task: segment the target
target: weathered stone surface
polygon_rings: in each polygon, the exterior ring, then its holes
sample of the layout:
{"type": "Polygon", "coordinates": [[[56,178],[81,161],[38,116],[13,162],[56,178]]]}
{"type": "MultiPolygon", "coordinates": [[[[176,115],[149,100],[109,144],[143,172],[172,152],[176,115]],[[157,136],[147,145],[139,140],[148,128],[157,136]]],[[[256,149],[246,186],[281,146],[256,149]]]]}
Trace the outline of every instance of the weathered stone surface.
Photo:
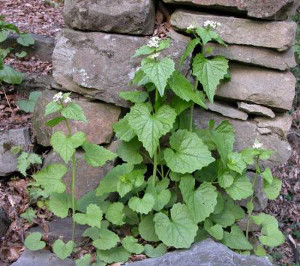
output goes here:
{"type": "Polygon", "coordinates": [[[250,66],[235,64],[230,64],[231,82],[223,82],[218,88],[216,92],[216,96],[222,98],[233,100],[242,101],[258,104],[281,110],[291,110],[293,101],[295,94],[295,90],[296,80],[292,73],[288,72],[281,72],[250,66]]]}
{"type": "Polygon", "coordinates": [[[190,5],[198,7],[209,8],[220,10],[233,11],[231,12],[246,13],[250,17],[266,19],[285,19],[287,16],[287,12],[288,8],[292,6],[294,1],[292,0],[269,0],[265,1],[259,0],[213,0],[163,0],[165,3],[182,4],[190,5]]]}
{"type": "Polygon", "coordinates": [[[274,118],[275,116],[274,112],[270,109],[266,107],[259,105],[253,104],[249,104],[242,102],[238,102],[238,108],[243,111],[247,113],[252,114],[263,116],[271,118],[274,118]]]}
{"type": "Polygon", "coordinates": [[[291,127],[292,121],[293,120],[292,116],[287,113],[283,113],[285,114],[278,114],[274,119],[270,119],[259,117],[255,118],[255,121],[258,122],[258,127],[261,128],[265,128],[271,130],[272,133],[275,134],[279,135],[281,138],[286,139],[287,134],[291,127]]]}
{"type": "MultiPolygon", "coordinates": [[[[70,126],[73,132],[80,131],[85,132],[88,140],[96,144],[109,143],[112,137],[113,133],[112,125],[117,122],[121,111],[119,107],[103,103],[95,102],[91,102],[81,97],[73,100],[80,105],[89,123],[84,123],[80,121],[70,121],[70,126]]],[[[33,134],[36,138],[38,143],[44,146],[50,146],[50,139],[53,132],[61,130],[67,133],[67,129],[64,122],[53,128],[48,127],[45,123],[56,116],[55,114],[45,117],[44,114],[46,105],[51,102],[54,95],[58,91],[50,90],[44,90],[39,100],[37,103],[33,114],[32,125],[33,134]]]]}
{"type": "Polygon", "coordinates": [[[261,135],[273,133],[272,132],[270,129],[266,128],[257,128],[257,130],[261,135]]]}
{"type": "Polygon", "coordinates": [[[75,261],[71,259],[66,258],[68,259],[63,260],[59,259],[56,255],[47,250],[31,251],[26,249],[18,260],[11,265],[16,266],[51,266],[55,265],[64,266],[75,266],[75,261]]]}
{"type": "Polygon", "coordinates": [[[18,52],[25,51],[27,52],[28,56],[36,56],[42,60],[45,61],[51,62],[52,60],[52,54],[54,49],[55,43],[55,38],[53,37],[44,36],[36,34],[31,34],[35,42],[34,45],[27,47],[20,45],[15,40],[19,37],[16,35],[12,35],[4,42],[3,47],[4,48],[8,48],[10,47],[14,49],[14,52],[18,52]]]}
{"type": "Polygon", "coordinates": [[[110,0],[66,0],[64,4],[64,17],[66,24],[72,28],[82,30],[99,31],[140,35],[152,35],[155,23],[155,15],[154,0],[133,0],[129,1],[117,0],[112,1],[110,0]]]}
{"type": "Polygon", "coordinates": [[[228,59],[233,61],[245,63],[269,68],[281,70],[285,70],[296,66],[296,63],[293,49],[291,48],[283,52],[279,52],[275,50],[267,48],[258,47],[242,45],[229,45],[226,47],[219,45],[215,43],[212,43],[207,46],[214,48],[211,54],[214,56],[219,55],[223,55],[228,59]]]}
{"type": "Polygon", "coordinates": [[[6,132],[0,133],[0,177],[8,175],[16,171],[17,171],[17,156],[12,154],[10,150],[13,146],[21,146],[25,151],[31,143],[29,128],[23,128],[19,129],[12,129],[6,132]]]}
{"type": "MultiPolygon", "coordinates": [[[[267,206],[268,200],[265,194],[264,189],[264,179],[259,176],[258,176],[256,181],[254,193],[254,197],[253,201],[254,211],[263,211],[267,206]]],[[[248,198],[243,200],[238,201],[239,205],[246,207],[251,197],[248,198]]],[[[251,171],[247,172],[247,175],[252,183],[253,183],[254,177],[254,172],[249,172],[251,171]]]]}
{"type": "Polygon", "coordinates": [[[225,246],[210,239],[207,239],[200,242],[194,244],[190,249],[186,250],[181,250],[170,252],[166,254],[161,257],[143,260],[128,264],[134,266],[190,266],[205,266],[209,265],[214,266],[219,266],[223,265],[230,266],[238,266],[242,265],[247,266],[270,266],[273,264],[266,258],[261,258],[254,256],[247,256],[241,255],[232,251],[225,246]]]}
{"type": "MultiPolygon", "coordinates": [[[[53,75],[56,82],[61,85],[64,89],[90,96],[90,97],[121,106],[128,107],[129,103],[118,96],[121,91],[132,90],[133,88],[128,85],[135,72],[140,65],[141,58],[132,58],[136,49],[147,43],[149,39],[145,37],[134,37],[121,35],[90,32],[86,33],[70,30],[64,30],[54,50],[53,59],[54,70],[53,75]]],[[[165,53],[169,54],[171,58],[179,62],[181,55],[185,49],[185,43],[173,40],[171,46],[165,53]]],[[[188,61],[182,70],[187,72],[188,66],[188,61]]]]}
{"type": "Polygon", "coordinates": [[[242,121],[234,119],[228,119],[217,114],[199,109],[196,109],[194,113],[194,119],[195,125],[199,128],[208,128],[208,124],[211,119],[215,120],[216,124],[218,124],[224,120],[228,120],[234,126],[235,132],[235,143],[234,147],[238,152],[247,147],[252,146],[256,138],[262,143],[264,148],[273,150],[275,152],[269,160],[264,162],[264,165],[270,167],[281,164],[285,163],[291,155],[291,148],[287,141],[282,140],[278,136],[273,134],[267,135],[262,135],[258,132],[256,123],[249,121],[242,121]]]}
{"type": "MultiPolygon", "coordinates": [[[[47,237],[49,243],[52,244],[55,240],[59,239],[63,239],[64,242],[68,242],[68,241],[72,240],[72,218],[67,218],[61,219],[57,217],[55,217],[52,221],[46,224],[48,228],[48,231],[46,232],[40,227],[34,227],[29,230],[29,233],[38,232],[42,233],[43,235],[47,237]]],[[[76,228],[74,238],[76,243],[79,244],[83,241],[84,237],[82,237],[84,230],[88,228],[88,226],[80,225],[81,224],[76,224],[76,228]]]]}
{"type": "MultiPolygon", "coordinates": [[[[98,186],[101,179],[106,175],[108,171],[112,169],[114,165],[113,161],[108,162],[107,164],[102,167],[95,168],[86,164],[84,157],[84,152],[77,151],[75,155],[76,161],[76,182],[75,193],[77,200],[82,196],[90,191],[94,190],[98,186]]],[[[44,167],[54,163],[59,163],[64,164],[64,162],[57,153],[52,151],[48,155],[44,163],[44,167]]],[[[72,176],[72,167],[71,162],[68,165],[69,171],[64,178],[67,188],[67,192],[71,194],[72,176]]]]}
{"type": "Polygon", "coordinates": [[[226,42],[230,44],[237,44],[257,46],[259,47],[274,48],[280,51],[286,50],[292,46],[295,37],[296,27],[296,23],[292,22],[274,22],[258,21],[233,17],[217,16],[185,10],[177,10],[172,14],[171,21],[172,26],[179,30],[185,30],[188,26],[192,24],[196,26],[203,26],[205,21],[210,20],[222,23],[217,29],[217,31],[224,40],[226,42]]]}
{"type": "Polygon", "coordinates": [[[54,80],[52,74],[46,75],[28,74],[24,74],[24,78],[21,84],[17,85],[15,85],[18,91],[19,92],[29,96],[29,94],[33,91],[38,91],[36,90],[42,91],[46,89],[50,89],[51,88],[51,84],[54,80]]]}
{"type": "Polygon", "coordinates": [[[207,103],[206,104],[209,110],[223,115],[224,116],[231,118],[243,120],[247,120],[248,116],[247,113],[244,112],[232,107],[229,105],[218,102],[215,101],[213,104],[209,102],[207,103]]]}

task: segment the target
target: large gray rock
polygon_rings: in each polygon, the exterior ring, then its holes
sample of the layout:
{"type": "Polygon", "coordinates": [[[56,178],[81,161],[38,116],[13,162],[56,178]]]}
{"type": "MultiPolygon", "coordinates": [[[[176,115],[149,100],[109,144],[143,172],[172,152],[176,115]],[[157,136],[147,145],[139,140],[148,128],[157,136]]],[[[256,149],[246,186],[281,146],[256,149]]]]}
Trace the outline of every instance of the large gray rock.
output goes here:
{"type": "Polygon", "coordinates": [[[277,134],[280,138],[286,139],[289,130],[290,130],[292,123],[293,119],[291,115],[289,113],[285,113],[283,114],[279,114],[273,119],[271,119],[260,117],[255,118],[255,121],[258,122],[258,127],[261,128],[265,128],[270,130],[273,134],[277,134]]]}
{"type": "Polygon", "coordinates": [[[210,20],[222,23],[217,29],[217,31],[223,39],[226,42],[230,44],[237,44],[257,46],[259,47],[274,48],[280,51],[286,50],[291,47],[294,41],[297,26],[295,22],[269,22],[252,20],[233,17],[218,16],[184,10],[177,10],[172,14],[171,21],[172,26],[177,30],[184,31],[188,26],[192,24],[196,26],[203,26],[205,21],[210,20]]]}
{"type": "Polygon", "coordinates": [[[293,0],[264,0],[266,1],[258,0],[198,0],[162,0],[166,3],[181,4],[191,5],[193,6],[213,9],[231,11],[231,12],[246,13],[250,17],[265,19],[284,19],[288,16],[287,12],[289,8],[293,6],[293,0]]]}
{"type": "Polygon", "coordinates": [[[134,266],[201,266],[241,266],[239,265],[248,266],[270,266],[273,264],[266,258],[261,258],[254,256],[247,256],[236,253],[232,251],[225,246],[210,239],[207,239],[200,242],[194,244],[190,249],[186,250],[180,250],[172,252],[166,254],[161,257],[143,260],[128,264],[134,266]]]}
{"type": "Polygon", "coordinates": [[[214,101],[216,102],[212,103],[209,103],[211,102],[206,103],[208,110],[221,114],[224,116],[231,118],[243,120],[247,120],[248,116],[247,113],[244,112],[232,107],[229,105],[219,102],[214,101]]]}
{"type": "MultiPolygon", "coordinates": [[[[87,140],[97,144],[108,143],[110,142],[113,135],[113,124],[117,122],[121,111],[120,108],[112,105],[99,102],[92,102],[82,97],[76,98],[72,100],[80,105],[88,121],[86,124],[80,121],[70,121],[70,126],[73,133],[77,131],[86,132],[87,140]]],[[[62,123],[52,128],[48,126],[44,123],[58,115],[56,114],[50,115],[46,117],[44,115],[46,105],[53,100],[53,96],[58,92],[53,90],[44,90],[41,96],[35,107],[32,120],[32,128],[33,134],[36,138],[39,144],[45,146],[50,146],[50,139],[52,134],[56,131],[60,130],[66,133],[68,132],[65,124],[62,123]]]]}
{"type": "Polygon", "coordinates": [[[270,109],[264,106],[253,104],[249,104],[242,102],[238,102],[238,108],[243,111],[247,113],[257,115],[266,117],[270,118],[274,118],[275,116],[274,112],[270,109]]]}
{"type": "Polygon", "coordinates": [[[238,62],[270,68],[275,69],[282,70],[286,70],[294,67],[297,65],[296,63],[293,49],[291,48],[283,52],[279,52],[275,50],[266,48],[250,46],[242,45],[228,45],[228,48],[215,43],[212,43],[207,46],[214,48],[210,55],[216,56],[217,55],[224,55],[227,59],[238,62]]]}
{"type": "Polygon", "coordinates": [[[47,250],[31,251],[27,249],[26,249],[17,261],[12,264],[14,266],[51,266],[55,265],[60,266],[75,266],[75,261],[71,259],[68,258],[64,260],[59,259],[56,255],[47,250]]]}
{"type": "Polygon", "coordinates": [[[30,56],[37,56],[40,60],[51,62],[52,60],[52,55],[55,45],[55,39],[52,37],[44,36],[37,34],[31,34],[35,42],[34,45],[32,45],[27,47],[21,46],[23,45],[18,44],[16,40],[19,37],[16,35],[11,35],[3,44],[3,48],[11,48],[15,49],[12,51],[17,52],[26,51],[29,57],[30,56]]]}
{"type": "MultiPolygon", "coordinates": [[[[64,30],[56,46],[53,56],[53,62],[54,68],[53,75],[56,82],[64,89],[90,96],[90,97],[121,106],[128,107],[129,103],[119,97],[120,91],[133,90],[128,84],[133,77],[135,72],[140,65],[141,58],[132,58],[136,50],[150,40],[145,37],[136,37],[112,34],[98,33],[92,32],[86,33],[70,30],[64,30]]],[[[185,49],[186,43],[173,40],[171,47],[166,51],[173,60],[174,58],[178,63],[181,55],[185,49]]],[[[188,67],[188,61],[183,70],[187,71],[188,67]]]]}
{"type": "Polygon", "coordinates": [[[196,109],[194,113],[194,121],[195,125],[199,128],[208,128],[208,124],[211,119],[215,121],[218,125],[222,120],[227,120],[234,126],[235,134],[235,143],[234,147],[238,152],[245,148],[252,146],[256,138],[262,143],[264,148],[272,150],[275,152],[269,160],[264,162],[265,166],[271,167],[285,163],[289,158],[291,154],[291,148],[288,142],[281,139],[278,135],[274,134],[263,135],[259,133],[257,123],[250,121],[242,121],[234,119],[229,119],[215,113],[210,112],[200,109],[196,109]]]}
{"type": "MultiPolygon", "coordinates": [[[[76,162],[76,178],[75,195],[77,199],[78,199],[85,194],[97,188],[101,179],[112,169],[114,165],[114,161],[107,162],[104,166],[95,168],[86,164],[84,157],[85,152],[81,151],[77,151],[75,154],[76,162]]],[[[56,163],[65,164],[64,162],[58,154],[52,151],[48,155],[44,162],[44,168],[51,164],[56,163]]],[[[67,188],[66,192],[71,194],[72,178],[72,166],[70,161],[68,167],[68,171],[64,178],[67,188]]],[[[114,142],[107,147],[113,152],[116,152],[118,145],[114,142]]]]}
{"type": "Polygon", "coordinates": [[[32,91],[42,91],[46,89],[50,89],[51,85],[54,81],[52,74],[43,75],[37,74],[26,74],[25,72],[24,77],[22,83],[18,85],[15,85],[17,89],[17,91],[25,95],[29,96],[32,91]]]}
{"type": "Polygon", "coordinates": [[[286,110],[290,110],[292,107],[295,91],[296,80],[292,73],[288,72],[281,72],[250,66],[235,64],[230,64],[231,81],[222,83],[218,88],[216,92],[216,96],[224,99],[242,101],[264,105],[275,109],[286,110]]]}
{"type": "Polygon", "coordinates": [[[30,134],[29,128],[22,128],[18,129],[12,129],[8,131],[1,133],[0,134],[0,177],[2,176],[6,176],[16,171],[17,171],[17,155],[13,155],[10,150],[14,146],[20,146],[25,150],[28,148],[31,143],[30,134]]]}
{"type": "MultiPolygon", "coordinates": [[[[69,217],[61,219],[57,217],[54,217],[54,219],[48,223],[43,224],[43,227],[48,229],[45,232],[41,226],[37,227],[32,227],[29,231],[29,233],[38,232],[42,234],[47,238],[47,242],[51,244],[53,244],[57,239],[61,239],[65,242],[72,240],[72,218],[69,218],[69,217]]],[[[74,239],[77,245],[83,242],[84,238],[85,237],[82,237],[83,232],[88,228],[88,226],[77,224],[76,223],[76,228],[75,232],[74,239]]]]}
{"type": "Polygon", "coordinates": [[[155,15],[154,0],[132,0],[128,1],[118,0],[113,1],[109,0],[65,0],[64,5],[64,15],[65,23],[72,28],[82,30],[99,31],[140,35],[152,35],[155,23],[155,15]]]}

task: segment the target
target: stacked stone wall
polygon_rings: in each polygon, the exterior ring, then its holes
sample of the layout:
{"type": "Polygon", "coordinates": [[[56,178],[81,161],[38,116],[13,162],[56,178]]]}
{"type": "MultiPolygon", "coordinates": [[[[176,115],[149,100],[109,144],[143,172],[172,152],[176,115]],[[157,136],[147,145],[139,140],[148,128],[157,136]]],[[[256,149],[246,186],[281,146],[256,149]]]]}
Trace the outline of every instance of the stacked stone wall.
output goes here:
{"type": "MultiPolygon", "coordinates": [[[[291,0],[248,1],[240,0],[158,0],[164,9],[170,11],[169,23],[171,27],[167,33],[172,39],[172,44],[167,53],[177,64],[185,48],[188,38],[183,34],[189,25],[202,26],[207,19],[222,23],[217,30],[228,45],[228,49],[213,43],[213,55],[223,55],[230,60],[231,81],[222,83],[217,90],[215,104],[209,104],[209,111],[195,109],[195,124],[199,127],[207,127],[209,119],[214,119],[218,122],[227,118],[234,125],[236,133],[236,148],[240,150],[247,146],[251,146],[256,138],[266,147],[277,151],[267,164],[272,166],[286,162],[290,155],[290,146],[286,140],[286,136],[292,121],[288,112],[292,107],[295,90],[296,79],[289,70],[296,65],[292,48],[296,31],[296,24],[288,19],[300,2],[291,0]]],[[[119,97],[120,92],[134,89],[128,85],[139,65],[140,60],[132,57],[137,48],[147,43],[154,31],[158,2],[150,0],[65,0],[64,18],[68,27],[61,32],[53,54],[54,78],[57,83],[52,86],[56,89],[74,92],[87,115],[90,122],[84,128],[80,128],[99,144],[109,144],[113,139],[112,122],[117,121],[122,110],[126,111],[130,104],[119,97]]],[[[48,146],[50,133],[41,128],[44,103],[40,103],[35,110],[33,125],[33,131],[41,145],[48,146]]],[[[45,90],[43,99],[51,100],[51,92],[45,90]]],[[[96,187],[99,180],[95,180],[95,184],[89,184],[87,190],[96,187]]],[[[188,71],[188,62],[183,70],[188,71]]]]}

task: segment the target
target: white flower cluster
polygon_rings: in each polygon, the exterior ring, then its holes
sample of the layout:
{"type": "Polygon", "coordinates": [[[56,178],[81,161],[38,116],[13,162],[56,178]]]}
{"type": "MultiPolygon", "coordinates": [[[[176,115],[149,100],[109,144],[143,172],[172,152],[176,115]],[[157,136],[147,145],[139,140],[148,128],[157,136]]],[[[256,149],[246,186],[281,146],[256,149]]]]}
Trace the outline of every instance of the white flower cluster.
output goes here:
{"type": "Polygon", "coordinates": [[[188,26],[187,29],[188,30],[193,30],[197,27],[196,26],[192,24],[188,26]]]}
{"type": "Polygon", "coordinates": [[[160,53],[158,52],[156,53],[155,53],[149,56],[149,58],[154,59],[158,57],[159,57],[160,53]]]}
{"type": "Polygon", "coordinates": [[[68,103],[72,101],[70,97],[66,97],[64,100],[64,103],[68,103]]]}
{"type": "Polygon", "coordinates": [[[159,37],[155,36],[156,37],[152,37],[148,43],[147,46],[154,48],[158,48],[159,47],[159,43],[161,39],[159,37]]]}
{"type": "Polygon", "coordinates": [[[60,92],[58,93],[53,96],[53,100],[54,102],[58,102],[63,99],[64,99],[64,103],[68,103],[72,101],[72,100],[69,96],[65,97],[64,96],[62,92],[60,92]]]}
{"type": "Polygon", "coordinates": [[[204,27],[209,27],[213,29],[215,29],[219,26],[221,26],[221,23],[213,21],[208,20],[204,22],[204,27]]]}
{"type": "Polygon", "coordinates": [[[260,143],[256,138],[255,141],[252,147],[254,149],[259,149],[263,147],[263,145],[264,144],[260,143]]]}
{"type": "Polygon", "coordinates": [[[56,102],[57,102],[63,98],[63,93],[61,92],[58,93],[53,96],[53,101],[56,102]]]}

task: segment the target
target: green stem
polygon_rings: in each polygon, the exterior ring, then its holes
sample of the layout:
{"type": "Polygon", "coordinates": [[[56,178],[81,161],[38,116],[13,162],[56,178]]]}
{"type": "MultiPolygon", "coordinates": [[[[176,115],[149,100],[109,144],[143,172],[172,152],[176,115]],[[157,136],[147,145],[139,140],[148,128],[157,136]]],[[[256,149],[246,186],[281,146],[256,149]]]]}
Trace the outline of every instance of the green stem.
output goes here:
{"type": "MultiPolygon", "coordinates": [[[[76,209],[75,208],[75,189],[76,173],[76,169],[75,152],[72,157],[72,216],[74,217],[76,209]]],[[[72,240],[74,243],[75,237],[75,230],[76,224],[73,218],[72,220],[72,240]]]]}
{"type": "MultiPolygon", "coordinates": [[[[76,167],[75,152],[72,157],[72,188],[71,186],[72,194],[72,217],[74,217],[76,211],[75,204],[75,191],[76,173],[76,167]]],[[[75,230],[76,224],[73,218],[72,220],[72,240],[74,243],[75,237],[75,230]]],[[[72,134],[71,129],[69,124],[68,119],[65,119],[65,123],[68,131],[68,135],[71,136],[72,134]]]]}
{"type": "Polygon", "coordinates": [[[154,161],[153,165],[154,163],[153,168],[153,186],[155,187],[156,180],[157,166],[157,151],[155,151],[154,156],[154,161]]]}
{"type": "Polygon", "coordinates": [[[259,173],[260,175],[259,162],[259,155],[256,160],[256,169],[254,177],[252,186],[253,190],[253,194],[252,194],[250,202],[252,207],[248,214],[247,220],[246,235],[247,240],[248,240],[249,230],[250,223],[250,219],[252,215],[253,210],[254,206],[253,208],[253,203],[255,192],[255,188],[258,175],[259,173]]]}
{"type": "MultiPolygon", "coordinates": [[[[189,130],[192,131],[193,129],[193,117],[194,107],[194,103],[193,103],[190,109],[190,121],[189,130]]],[[[196,78],[194,86],[194,91],[196,91],[198,87],[198,78],[196,78]]]]}

